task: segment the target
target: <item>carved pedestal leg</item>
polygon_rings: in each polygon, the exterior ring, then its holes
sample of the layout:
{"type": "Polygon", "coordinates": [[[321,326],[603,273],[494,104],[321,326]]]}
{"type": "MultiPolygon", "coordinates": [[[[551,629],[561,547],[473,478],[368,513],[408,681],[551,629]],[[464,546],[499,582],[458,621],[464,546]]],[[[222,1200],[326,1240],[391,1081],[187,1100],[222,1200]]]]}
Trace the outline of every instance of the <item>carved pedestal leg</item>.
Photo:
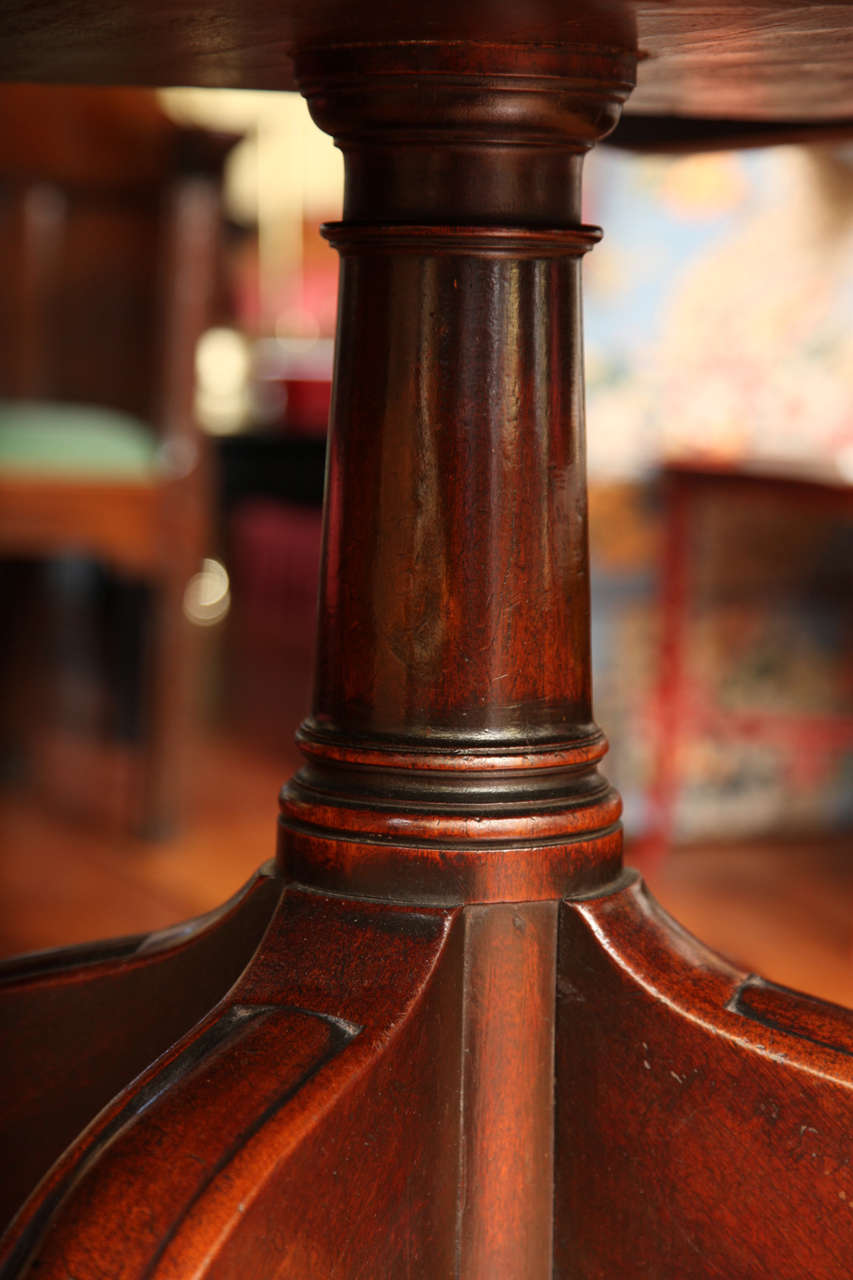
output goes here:
{"type": "Polygon", "coordinates": [[[327,230],[343,257],[315,699],[300,738],[306,764],[282,794],[276,911],[251,960],[222,1000],[110,1104],[48,1174],[8,1235],[3,1276],[88,1280],[404,1277],[529,1280],[563,1277],[841,1276],[841,1250],[851,1239],[841,1145],[824,1134],[848,1109],[850,1027],[843,1014],[742,979],[661,918],[622,873],[618,799],[596,770],[605,745],[591,718],[579,262],[598,234],[579,222],[582,153],[614,123],[633,71],[628,55],[589,48],[406,44],[302,50],[296,69],[314,115],[345,151],[347,180],[343,221],[327,230]],[[833,1185],[840,1209],[826,1262],[799,1225],[780,1225],[783,1204],[826,1211],[833,1185]],[[825,1181],[798,1196],[784,1182],[818,1168],[825,1181]],[[762,1271],[762,1239],[786,1256],[762,1271]],[[773,1231],[755,1226],[764,1202],[775,1216],[773,1231]]]}
{"type": "Polygon", "coordinates": [[[704,1277],[845,1280],[853,1259],[853,1013],[738,971],[682,930],[651,899],[635,877],[619,892],[561,906],[557,992],[555,1274],[568,1277],[673,1280],[704,1277]]]}

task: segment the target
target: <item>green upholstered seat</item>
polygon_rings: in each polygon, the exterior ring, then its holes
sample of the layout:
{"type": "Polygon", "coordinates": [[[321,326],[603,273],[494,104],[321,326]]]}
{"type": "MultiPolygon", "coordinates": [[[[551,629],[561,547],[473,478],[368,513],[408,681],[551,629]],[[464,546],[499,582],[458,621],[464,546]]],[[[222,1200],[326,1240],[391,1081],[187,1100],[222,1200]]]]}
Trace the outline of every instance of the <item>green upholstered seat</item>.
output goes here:
{"type": "Polygon", "coordinates": [[[53,402],[0,400],[0,475],[15,476],[56,474],[72,479],[105,478],[146,479],[158,470],[158,438],[150,429],[128,414],[98,406],[53,402]]]}

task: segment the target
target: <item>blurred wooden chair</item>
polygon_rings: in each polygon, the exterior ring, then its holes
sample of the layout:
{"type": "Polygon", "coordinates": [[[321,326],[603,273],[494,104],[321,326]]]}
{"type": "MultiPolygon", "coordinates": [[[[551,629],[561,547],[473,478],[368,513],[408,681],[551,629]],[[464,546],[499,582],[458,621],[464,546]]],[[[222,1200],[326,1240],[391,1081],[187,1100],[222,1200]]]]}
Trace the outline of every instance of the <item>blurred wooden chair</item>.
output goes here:
{"type": "Polygon", "coordinates": [[[172,124],[148,91],[3,86],[0,96],[0,268],[6,286],[0,295],[0,555],[48,557],[67,550],[83,553],[153,588],[137,824],[149,835],[163,834],[176,822],[191,672],[189,626],[182,617],[183,593],[203,554],[210,517],[210,477],[203,442],[194,419],[194,359],[197,340],[211,320],[219,247],[221,169],[233,139],[172,124]]]}

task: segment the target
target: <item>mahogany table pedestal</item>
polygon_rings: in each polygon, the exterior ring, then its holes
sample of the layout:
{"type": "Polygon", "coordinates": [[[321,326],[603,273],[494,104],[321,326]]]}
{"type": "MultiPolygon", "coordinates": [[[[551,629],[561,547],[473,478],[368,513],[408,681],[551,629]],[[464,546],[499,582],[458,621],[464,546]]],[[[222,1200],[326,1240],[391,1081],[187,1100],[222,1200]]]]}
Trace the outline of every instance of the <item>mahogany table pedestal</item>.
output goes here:
{"type": "Polygon", "coordinates": [[[278,861],[217,916],[170,934],[12,966],[2,996],[10,1046],[2,1071],[11,1149],[9,1208],[44,1174],[7,1235],[0,1276],[52,1280],[303,1280],[337,1277],[463,1277],[467,1280],[687,1280],[694,1277],[848,1280],[853,1256],[853,1015],[738,971],[680,930],[622,867],[618,799],[597,770],[606,744],[591,718],[579,265],[600,234],[580,221],[582,155],[614,125],[635,75],[632,53],[600,46],[475,44],[446,41],[303,48],[295,69],[316,121],[335,136],[347,161],[343,220],[326,231],[342,256],[315,699],[300,738],[306,764],[282,793],[278,861]]]}

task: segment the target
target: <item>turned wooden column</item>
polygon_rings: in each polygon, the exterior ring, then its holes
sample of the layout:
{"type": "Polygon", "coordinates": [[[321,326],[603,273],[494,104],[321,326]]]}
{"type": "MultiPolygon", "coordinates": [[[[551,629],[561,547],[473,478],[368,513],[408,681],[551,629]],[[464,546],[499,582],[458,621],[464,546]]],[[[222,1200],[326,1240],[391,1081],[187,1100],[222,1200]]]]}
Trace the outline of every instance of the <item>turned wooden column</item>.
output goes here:
{"type": "MultiPolygon", "coordinates": [[[[344,218],[327,232],[342,253],[340,320],[329,469],[319,649],[313,711],[300,734],[306,763],[282,796],[280,859],[221,912],[168,933],[17,962],[0,974],[0,1010],[9,1045],[0,1067],[8,1149],[28,1155],[9,1207],[43,1173],[0,1246],[2,1280],[242,1280],[412,1280],[707,1280],[773,1275],[775,1280],[849,1280],[853,1229],[849,1131],[853,1088],[853,1014],[752,976],[715,956],[665,916],[631,873],[620,874],[619,801],[596,770],[605,746],[591,713],[579,282],[581,257],[598,235],[580,221],[580,170],[584,151],[613,124],[632,77],[632,58],[600,47],[410,43],[310,49],[296,41],[298,77],[319,123],[335,135],[347,158],[344,218]]],[[[365,32],[352,5],[338,29],[365,32]]],[[[575,29],[569,11],[555,23],[558,38],[575,29]]],[[[447,33],[433,7],[418,20],[447,33]]],[[[583,15],[601,35],[601,16],[589,5],[583,15]]],[[[313,19],[335,25],[322,4],[313,19]]]]}
{"type": "Polygon", "coordinates": [[[588,147],[614,126],[632,81],[632,59],[624,53],[566,47],[414,43],[306,50],[297,60],[298,79],[317,123],[334,136],[346,159],[343,220],[325,229],[342,256],[339,319],[326,493],[326,517],[314,710],[299,733],[306,764],[282,794],[281,858],[292,879],[349,893],[439,903],[549,899],[611,881],[620,864],[619,801],[596,769],[607,744],[591,718],[580,262],[601,234],[580,221],[581,164],[588,147]]]}

